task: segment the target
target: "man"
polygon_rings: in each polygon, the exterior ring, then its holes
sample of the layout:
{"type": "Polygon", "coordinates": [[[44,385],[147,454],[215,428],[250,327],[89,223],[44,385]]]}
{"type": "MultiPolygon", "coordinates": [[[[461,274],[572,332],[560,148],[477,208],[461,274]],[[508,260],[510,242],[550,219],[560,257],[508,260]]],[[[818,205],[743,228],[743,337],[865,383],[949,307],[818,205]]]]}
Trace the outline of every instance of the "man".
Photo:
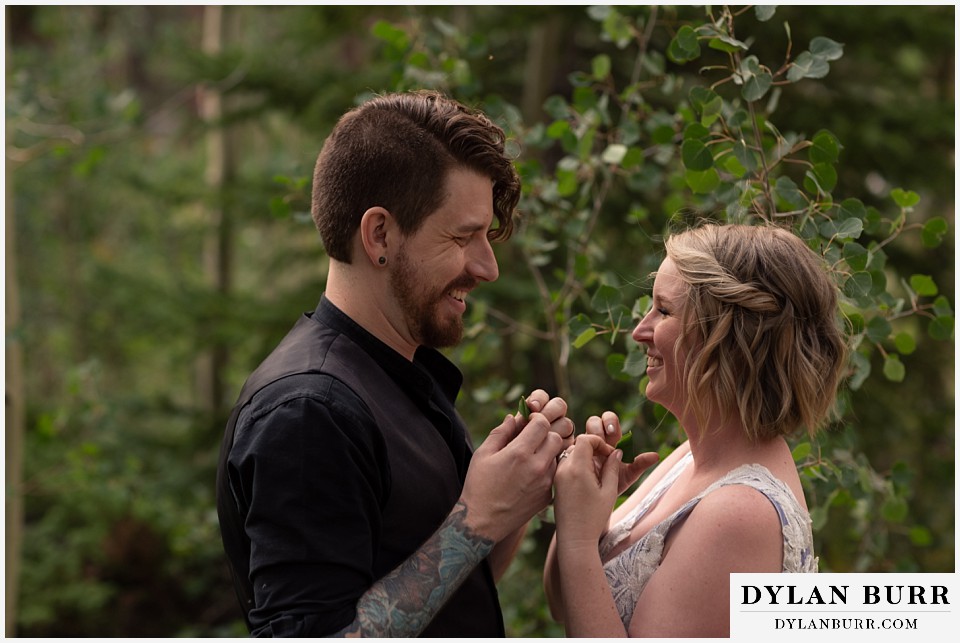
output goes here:
{"type": "Polygon", "coordinates": [[[504,636],[495,583],[512,559],[529,519],[549,503],[557,455],[572,442],[573,428],[564,401],[537,390],[529,395],[529,418],[508,416],[474,452],[454,404],[463,378],[458,370],[436,350],[460,342],[467,295],[478,283],[496,280],[499,270],[489,241],[509,238],[520,188],[518,176],[504,152],[504,132],[482,115],[436,93],[421,92],[380,96],[347,113],[335,127],[319,155],[314,176],[312,213],[331,261],[326,288],[316,311],[303,317],[245,384],[227,427],[218,470],[218,509],[224,543],[251,633],[264,636],[504,636]]]}

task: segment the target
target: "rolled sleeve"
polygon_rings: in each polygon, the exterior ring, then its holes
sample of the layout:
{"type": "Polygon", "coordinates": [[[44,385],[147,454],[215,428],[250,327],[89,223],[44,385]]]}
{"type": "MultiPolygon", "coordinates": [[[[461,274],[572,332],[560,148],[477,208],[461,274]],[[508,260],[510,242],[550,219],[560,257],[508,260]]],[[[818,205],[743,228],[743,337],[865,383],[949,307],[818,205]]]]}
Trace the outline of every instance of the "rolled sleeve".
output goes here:
{"type": "Polygon", "coordinates": [[[389,473],[383,437],[362,401],[337,379],[324,375],[297,375],[272,384],[259,393],[238,419],[236,438],[230,458],[232,490],[246,515],[245,530],[251,542],[250,573],[256,605],[250,614],[253,635],[302,636],[333,634],[354,621],[356,602],[374,581],[373,566],[381,531],[381,508],[389,492],[389,473]]]}

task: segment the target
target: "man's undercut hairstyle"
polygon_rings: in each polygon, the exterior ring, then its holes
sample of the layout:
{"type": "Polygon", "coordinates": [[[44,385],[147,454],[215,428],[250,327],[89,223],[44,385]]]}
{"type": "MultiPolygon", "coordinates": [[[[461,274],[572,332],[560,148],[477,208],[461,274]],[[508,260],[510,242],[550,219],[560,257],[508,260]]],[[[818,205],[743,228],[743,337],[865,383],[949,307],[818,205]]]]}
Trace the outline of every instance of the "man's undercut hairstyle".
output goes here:
{"type": "Polygon", "coordinates": [[[373,207],[382,207],[392,214],[404,235],[414,234],[429,215],[444,203],[447,176],[454,168],[465,168],[490,178],[493,184],[493,206],[497,223],[488,233],[491,240],[506,240],[513,231],[513,217],[520,195],[520,179],[505,151],[505,132],[485,115],[432,90],[377,96],[342,116],[326,141],[317,160],[313,181],[312,215],[329,257],[345,263],[351,262],[351,242],[365,211],[373,207]]]}
{"type": "Polygon", "coordinates": [[[830,419],[848,353],[838,307],[838,289],[823,259],[793,233],[772,225],[723,225],[707,224],[670,237],[665,248],[687,287],[684,319],[679,344],[691,348],[684,374],[687,400],[700,421],[704,421],[712,408],[742,421],[750,438],[756,442],[805,430],[811,435],[830,419]]]}

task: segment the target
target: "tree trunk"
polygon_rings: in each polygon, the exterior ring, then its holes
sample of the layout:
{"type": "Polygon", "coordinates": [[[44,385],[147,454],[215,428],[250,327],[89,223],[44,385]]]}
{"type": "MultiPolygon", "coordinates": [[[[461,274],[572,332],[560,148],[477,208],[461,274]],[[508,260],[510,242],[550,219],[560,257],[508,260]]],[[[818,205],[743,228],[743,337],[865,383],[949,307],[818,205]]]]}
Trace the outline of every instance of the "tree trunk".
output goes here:
{"type": "MultiPolygon", "coordinates": [[[[205,182],[212,197],[207,207],[208,223],[204,241],[202,262],[207,283],[215,294],[223,298],[229,292],[231,279],[231,223],[227,198],[227,189],[233,173],[233,159],[230,149],[229,133],[221,122],[224,112],[222,90],[211,84],[199,88],[199,107],[201,117],[207,126],[205,141],[207,155],[205,175],[205,182]]],[[[224,406],[225,393],[223,380],[228,358],[227,348],[222,342],[214,340],[198,358],[197,369],[197,391],[200,408],[212,414],[219,412],[224,406]]],[[[206,56],[218,56],[222,50],[226,23],[226,7],[218,5],[204,6],[203,21],[202,50],[206,56]]]]}
{"type": "Polygon", "coordinates": [[[524,73],[523,93],[521,99],[521,110],[525,123],[532,124],[540,122],[544,119],[543,104],[553,89],[552,85],[559,66],[564,22],[562,15],[553,15],[544,22],[533,27],[530,31],[524,73]]]}
{"type": "MultiPolygon", "coordinates": [[[[521,99],[521,111],[525,123],[530,125],[544,121],[543,103],[551,92],[553,81],[558,69],[564,23],[561,15],[553,15],[547,21],[532,28],[529,35],[524,72],[523,93],[521,99]]],[[[541,304],[548,313],[546,319],[554,378],[554,385],[552,392],[568,400],[572,398],[572,387],[565,353],[569,350],[569,337],[557,323],[554,314],[554,305],[547,290],[543,288],[541,292],[541,304]]],[[[540,268],[528,263],[538,282],[543,283],[540,268]]],[[[514,252],[518,252],[518,245],[513,245],[514,252]]]]}
{"type": "MultiPolygon", "coordinates": [[[[16,632],[24,512],[22,483],[25,425],[25,391],[23,377],[23,350],[20,323],[20,305],[17,272],[16,237],[13,172],[8,158],[5,173],[5,226],[6,352],[5,480],[6,486],[5,521],[5,611],[6,617],[5,636],[14,637],[16,632]]],[[[9,132],[6,140],[13,140],[9,132]]]]}

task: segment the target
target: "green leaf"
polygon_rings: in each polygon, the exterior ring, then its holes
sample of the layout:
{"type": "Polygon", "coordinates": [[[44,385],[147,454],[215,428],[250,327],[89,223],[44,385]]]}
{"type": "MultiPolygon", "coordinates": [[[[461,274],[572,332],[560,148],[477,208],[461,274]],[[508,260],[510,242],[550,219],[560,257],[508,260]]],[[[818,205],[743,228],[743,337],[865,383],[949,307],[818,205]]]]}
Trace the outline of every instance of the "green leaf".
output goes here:
{"type": "Polygon", "coordinates": [[[818,532],[827,524],[829,512],[829,506],[822,506],[818,505],[811,508],[809,512],[811,519],[811,527],[814,532],[818,532]]]}
{"type": "Polygon", "coordinates": [[[694,29],[688,25],[684,25],[678,31],[670,43],[667,50],[667,57],[672,61],[680,64],[694,60],[700,56],[701,51],[697,35],[694,29]]]}
{"type": "Polygon", "coordinates": [[[576,172],[571,170],[558,169],[556,173],[557,183],[557,191],[560,196],[564,197],[568,197],[577,192],[578,184],[576,172]]]}
{"type": "Polygon", "coordinates": [[[630,169],[638,167],[642,165],[644,160],[644,156],[643,149],[639,147],[630,146],[620,164],[625,169],[630,169]]]}
{"type": "Polygon", "coordinates": [[[812,78],[816,79],[826,77],[829,72],[829,64],[826,59],[814,55],[807,51],[803,51],[790,66],[787,73],[787,80],[791,82],[796,82],[805,78],[812,78]]]}
{"type": "Polygon", "coordinates": [[[911,544],[917,547],[929,547],[933,542],[933,537],[929,529],[921,525],[915,525],[909,529],[908,533],[911,544]]]}
{"type": "Polygon", "coordinates": [[[868,234],[875,235],[882,234],[883,218],[878,208],[872,207],[865,208],[865,214],[863,218],[865,226],[865,230],[868,234]]]}
{"type": "Polygon", "coordinates": [[[615,43],[618,48],[623,49],[633,40],[633,33],[631,24],[620,12],[608,7],[608,10],[602,21],[604,34],[611,41],[615,43]]]}
{"type": "Polygon", "coordinates": [[[953,316],[938,316],[929,323],[928,328],[928,334],[934,339],[941,341],[951,341],[953,336],[954,326],[955,322],[953,316]]]}
{"type": "Polygon", "coordinates": [[[707,194],[717,189],[721,182],[719,174],[716,169],[711,168],[705,171],[686,170],[684,178],[687,184],[696,194],[707,194]]]}
{"type": "Polygon", "coordinates": [[[867,217],[867,210],[860,200],[853,198],[848,198],[841,202],[838,213],[838,220],[844,220],[854,218],[863,220],[867,217]]]}
{"type": "Polygon", "coordinates": [[[388,22],[382,20],[376,22],[371,29],[371,33],[376,37],[400,50],[405,50],[409,44],[409,38],[406,32],[388,22]]]}
{"type": "Polygon", "coordinates": [[[857,271],[850,275],[844,283],[843,288],[843,293],[852,299],[857,300],[868,297],[872,288],[872,278],[869,272],[861,271],[857,271]]]}
{"type": "Polygon", "coordinates": [[[749,56],[742,61],[739,71],[741,79],[743,84],[742,95],[745,100],[750,101],[756,101],[763,97],[772,85],[773,78],[771,73],[761,67],[756,56],[749,56]]]}
{"type": "Polygon", "coordinates": [[[639,377],[645,374],[647,359],[646,352],[641,350],[636,350],[629,353],[623,366],[623,372],[633,377],[639,377]]]}
{"type": "Polygon", "coordinates": [[[888,499],[881,505],[881,514],[885,520],[896,523],[900,523],[904,521],[908,514],[908,505],[905,499],[901,497],[893,497],[888,499]]]}
{"type": "Polygon", "coordinates": [[[552,118],[555,120],[565,120],[569,115],[569,106],[566,100],[562,97],[558,95],[552,95],[544,101],[543,107],[545,112],[552,118]]]}
{"type": "Polygon", "coordinates": [[[524,396],[521,396],[519,400],[518,405],[517,411],[515,415],[520,416],[526,416],[529,410],[526,404],[526,400],[524,396]]]}
{"type": "Polygon", "coordinates": [[[808,442],[802,442],[795,447],[792,452],[792,455],[794,462],[798,463],[806,459],[812,450],[811,444],[808,442]]]}
{"type": "Polygon", "coordinates": [[[591,307],[598,312],[604,313],[608,313],[621,303],[622,294],[619,289],[603,283],[596,291],[591,301],[591,307]]]}
{"type": "Polygon", "coordinates": [[[886,340],[892,332],[892,328],[888,320],[880,316],[875,316],[867,323],[866,330],[867,337],[872,341],[876,343],[880,343],[886,340]]]}
{"type": "Polygon", "coordinates": [[[712,168],[714,160],[708,148],[698,139],[689,139],[684,141],[681,147],[681,155],[684,166],[689,170],[703,172],[712,168]]]}
{"type": "Polygon", "coordinates": [[[628,150],[627,146],[617,143],[607,145],[601,156],[602,162],[613,165],[618,165],[622,162],[626,155],[628,150]]]}
{"type": "Polygon", "coordinates": [[[624,372],[624,369],[626,358],[623,354],[617,353],[613,353],[608,355],[605,362],[607,373],[612,379],[622,381],[628,381],[631,379],[629,375],[624,372]]]}
{"type": "Polygon", "coordinates": [[[812,144],[808,151],[808,157],[811,162],[815,164],[822,163],[832,163],[838,160],[841,146],[838,140],[832,133],[827,130],[820,130],[813,138],[811,142],[812,144]]]}
{"type": "Polygon", "coordinates": [[[594,57],[592,61],[592,74],[594,78],[599,81],[603,81],[610,75],[611,67],[611,60],[609,56],[605,54],[601,54],[594,57]]]}
{"type": "Polygon", "coordinates": [[[859,352],[853,352],[850,357],[850,362],[853,372],[848,381],[851,390],[858,390],[862,384],[869,376],[872,370],[872,367],[868,358],[859,352]]]}
{"type": "Polygon", "coordinates": [[[900,188],[896,188],[891,191],[891,196],[896,204],[902,208],[910,208],[918,203],[920,199],[919,195],[913,191],[905,191],[900,188]]]}
{"type": "Polygon", "coordinates": [[[933,303],[933,311],[938,316],[953,317],[953,311],[949,301],[945,296],[941,295],[936,298],[933,303]]]}
{"type": "Polygon", "coordinates": [[[786,176],[780,176],[777,180],[774,186],[774,193],[776,198],[784,202],[788,209],[799,209],[806,206],[806,200],[802,193],[793,181],[793,180],[786,176]]]}
{"type": "Polygon", "coordinates": [[[594,328],[589,328],[577,336],[572,345],[576,348],[580,348],[587,344],[590,341],[597,336],[597,330],[594,328]]]}
{"type": "Polygon", "coordinates": [[[732,175],[737,178],[741,178],[747,174],[747,170],[735,155],[727,155],[722,162],[722,168],[732,175]]]}
{"type": "Polygon", "coordinates": [[[689,96],[690,97],[691,105],[698,114],[702,125],[708,127],[719,118],[723,105],[723,100],[718,94],[707,88],[698,86],[691,89],[689,96]]]}
{"type": "Polygon", "coordinates": [[[863,231],[863,223],[860,219],[853,218],[840,221],[826,220],[819,225],[820,234],[827,239],[835,239],[842,240],[855,238],[859,238],[863,231]]]}
{"type": "Polygon", "coordinates": [[[652,299],[650,295],[641,295],[634,303],[631,313],[632,318],[639,321],[650,310],[652,299]]]}
{"type": "Polygon", "coordinates": [[[288,217],[290,214],[292,209],[289,203],[282,196],[277,196],[270,199],[269,204],[271,213],[274,217],[279,219],[288,217]]]}
{"type": "Polygon", "coordinates": [[[851,241],[844,244],[842,255],[844,260],[851,269],[855,271],[862,271],[866,269],[869,258],[869,254],[866,248],[856,242],[851,241]]]}
{"type": "Polygon", "coordinates": [[[916,342],[912,334],[901,332],[894,337],[894,344],[898,352],[903,355],[908,355],[913,353],[916,349],[916,342]]]}
{"type": "Polygon", "coordinates": [[[580,335],[585,331],[593,326],[592,321],[585,314],[581,313],[572,318],[568,323],[571,334],[576,337],[580,335]]]}
{"type": "Polygon", "coordinates": [[[672,125],[663,124],[663,125],[656,126],[651,134],[651,140],[658,145],[667,145],[672,143],[676,130],[672,125]]]}
{"type": "Polygon", "coordinates": [[[746,51],[750,48],[744,43],[724,34],[717,34],[708,41],[708,46],[712,49],[728,53],[732,53],[740,51],[746,51]]]}
{"type": "Polygon", "coordinates": [[[571,131],[570,124],[567,120],[556,120],[547,127],[546,132],[547,136],[553,139],[559,139],[571,131]]]}
{"type": "Polygon", "coordinates": [[[808,192],[815,193],[821,192],[826,193],[830,193],[836,185],[837,181],[837,173],[832,164],[824,163],[817,163],[806,174],[805,187],[808,192]],[[806,181],[810,181],[809,185],[806,181]]]}
{"type": "Polygon", "coordinates": [[[776,5],[758,5],[754,7],[755,15],[758,21],[763,22],[769,21],[775,14],[776,10],[776,5]]]}
{"type": "Polygon", "coordinates": [[[740,164],[742,166],[748,171],[753,171],[757,169],[759,165],[758,155],[747,147],[745,143],[742,140],[735,143],[733,149],[734,155],[740,164]]]}
{"type": "Polygon", "coordinates": [[[853,312],[846,316],[849,323],[851,334],[859,334],[863,332],[865,327],[865,321],[862,314],[858,312],[853,312]]]}
{"type": "Polygon", "coordinates": [[[889,380],[895,382],[902,382],[905,377],[905,367],[897,354],[890,354],[884,359],[883,374],[889,380]]]}
{"type": "Polygon", "coordinates": [[[948,222],[942,217],[937,216],[932,218],[925,222],[921,232],[921,238],[924,246],[931,248],[939,246],[942,242],[944,236],[948,229],[948,222]]]}
{"type": "Polygon", "coordinates": [[[705,143],[711,136],[710,131],[708,128],[699,122],[693,122],[686,126],[683,131],[683,140],[698,140],[705,143]]]}
{"type": "Polygon", "coordinates": [[[843,54],[843,44],[837,42],[825,37],[820,36],[812,38],[809,51],[814,56],[829,61],[838,60],[843,54]]]}
{"type": "Polygon", "coordinates": [[[885,292],[887,283],[886,274],[882,269],[869,269],[873,283],[873,286],[871,290],[871,295],[879,295],[885,292]]]}
{"type": "Polygon", "coordinates": [[[917,295],[924,296],[936,296],[938,293],[938,288],[931,276],[919,274],[915,274],[910,277],[910,285],[912,289],[917,295]]]}

